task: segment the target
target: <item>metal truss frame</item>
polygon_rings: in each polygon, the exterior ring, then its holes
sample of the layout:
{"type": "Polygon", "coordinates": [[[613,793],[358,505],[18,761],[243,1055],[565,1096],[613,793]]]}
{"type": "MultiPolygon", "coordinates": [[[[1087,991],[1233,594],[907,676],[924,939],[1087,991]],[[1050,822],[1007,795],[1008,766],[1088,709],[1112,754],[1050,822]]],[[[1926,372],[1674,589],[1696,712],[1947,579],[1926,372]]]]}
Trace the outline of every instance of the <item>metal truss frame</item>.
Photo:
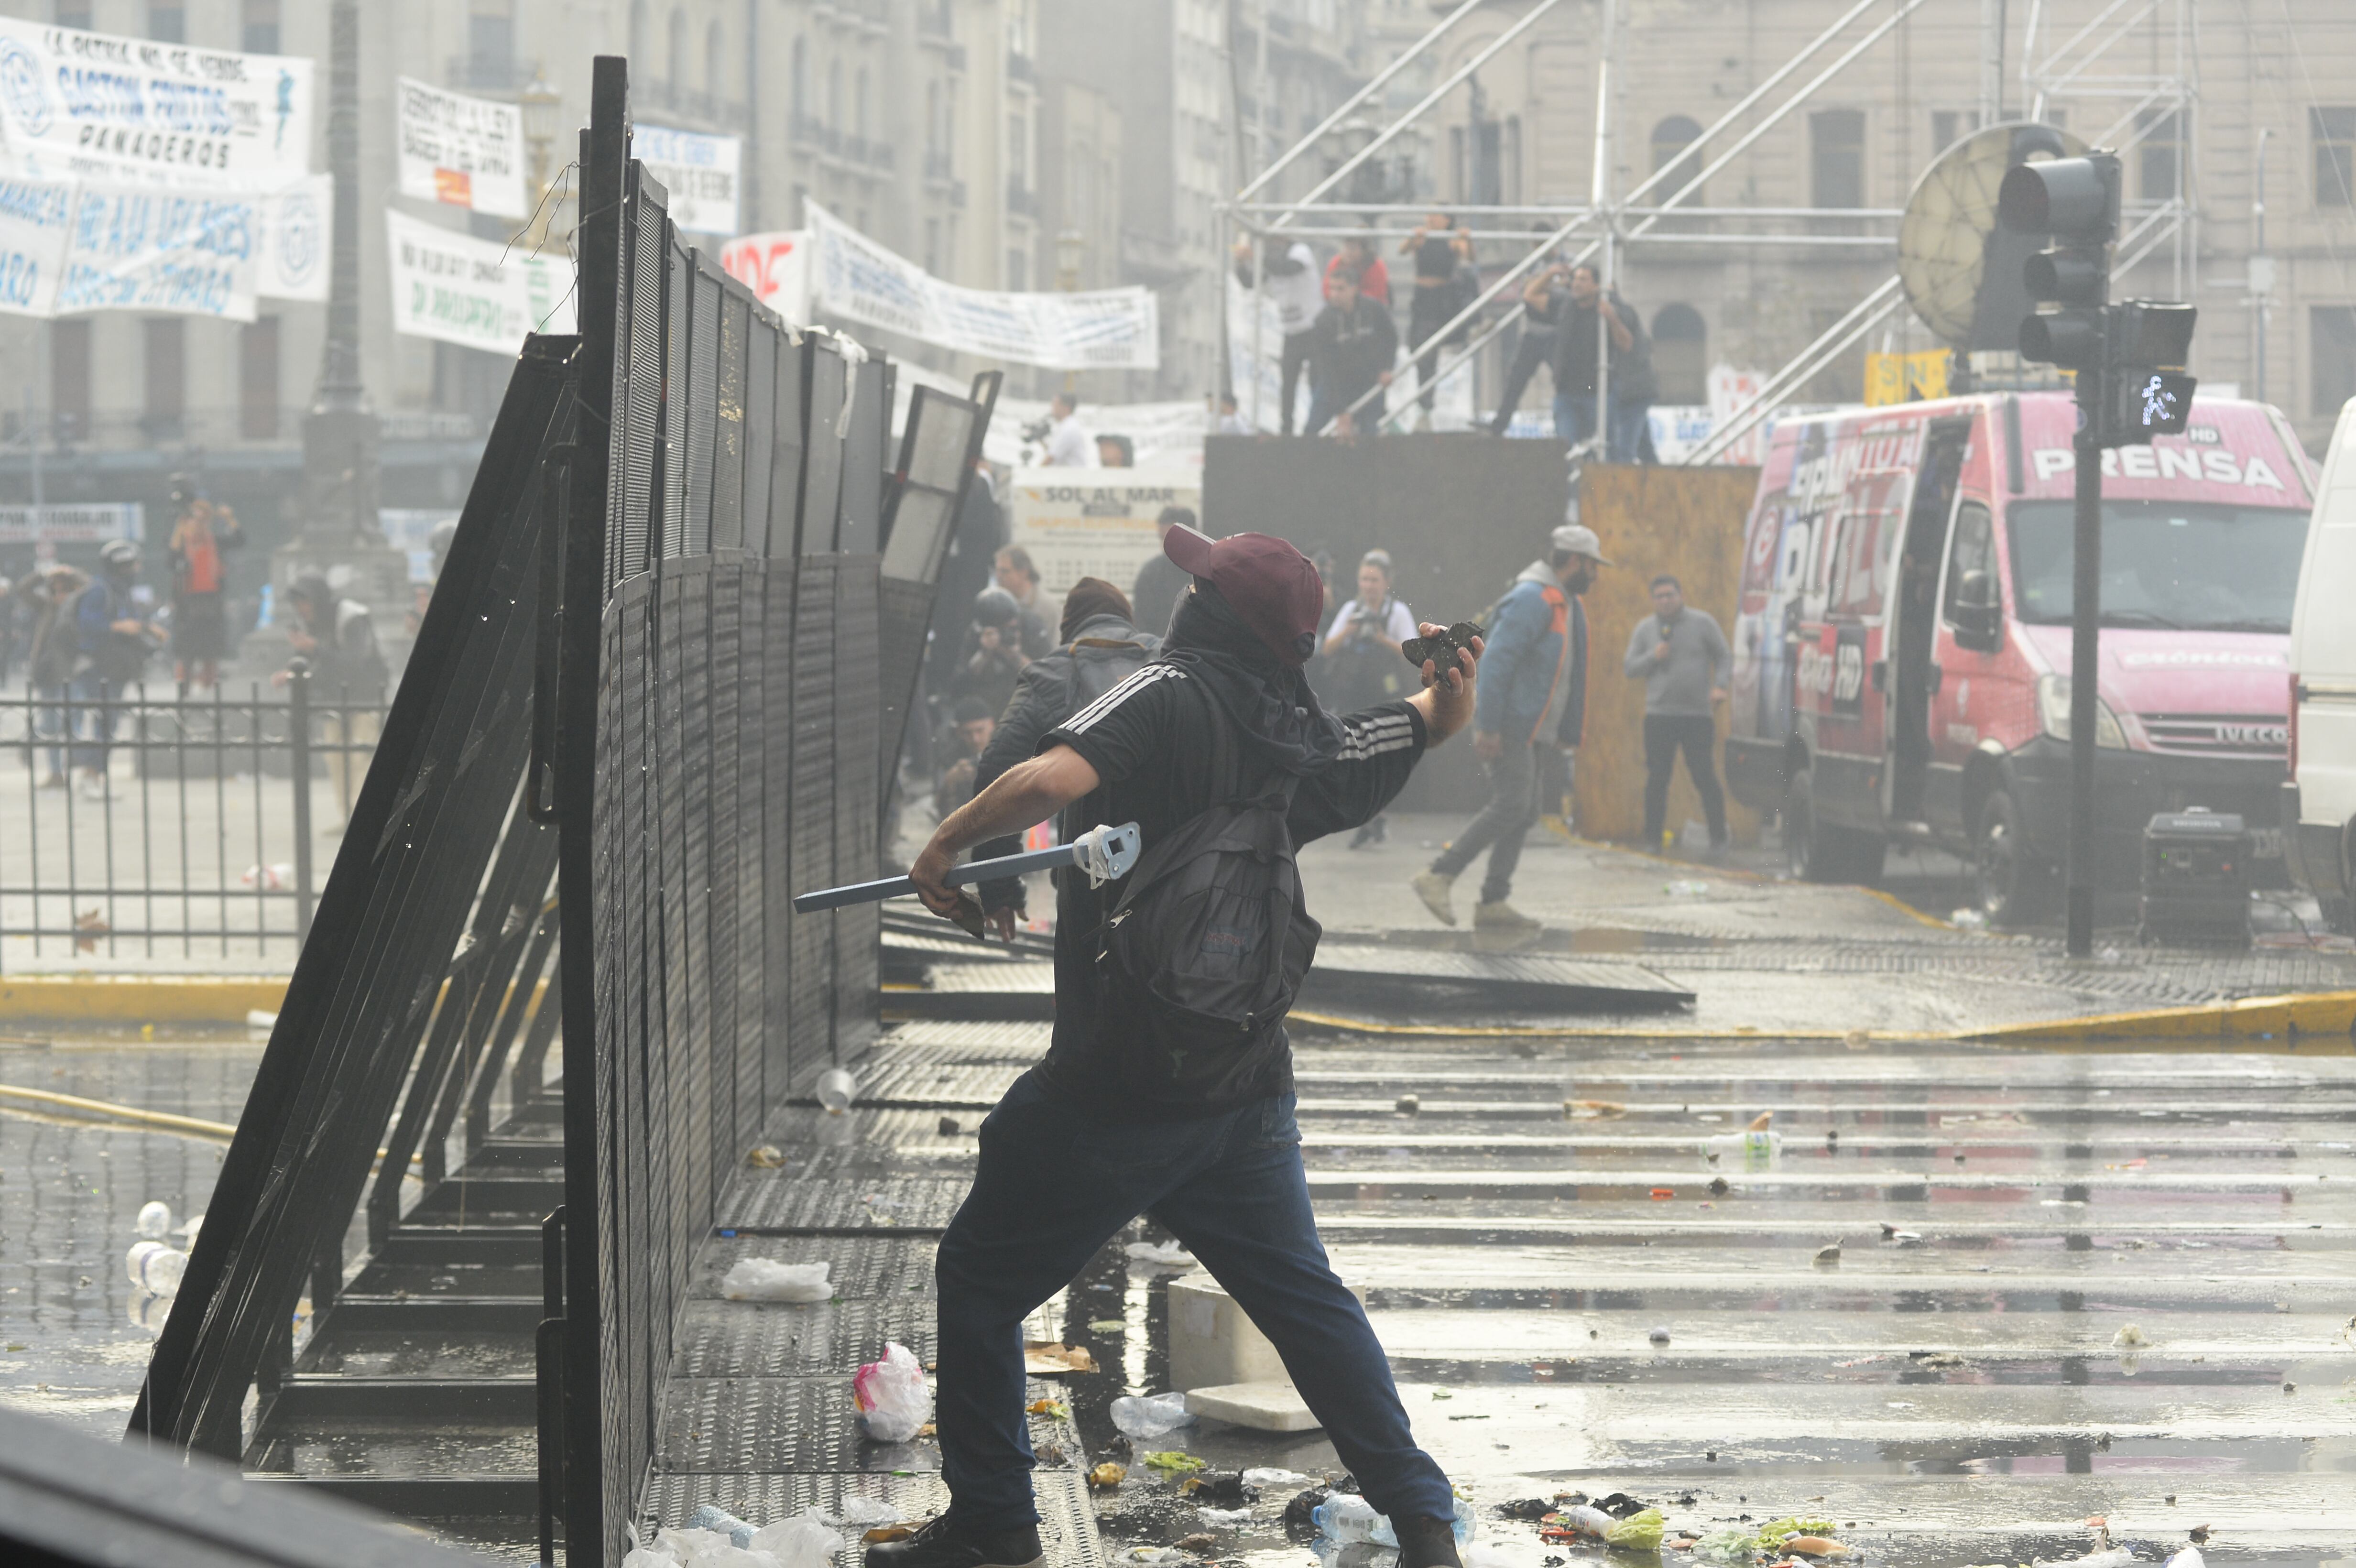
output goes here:
{"type": "MultiPolygon", "coordinates": [[[[1607,150],[1617,119],[1612,80],[1622,0],[1604,0],[1606,48],[1599,71],[1598,155],[1593,190],[1587,204],[1447,204],[1472,223],[1471,238],[1527,244],[1528,250],[1428,340],[1440,343],[1473,326],[1482,312],[1564,246],[1584,240],[1571,264],[1604,258],[1606,273],[1618,248],[1633,244],[1814,248],[1834,252],[1894,249],[1896,235],[1774,232],[1774,225],[1827,219],[1895,220],[1901,209],[1685,206],[1684,202],[1889,34],[1925,0],[1858,0],[1696,137],[1680,156],[1618,198],[1609,190],[1607,150]],[[1877,7],[1885,15],[1746,131],[1735,126],[1877,7]],[[1737,231],[1704,233],[1660,227],[1667,219],[1725,219],[1749,226],[1737,231]],[[1478,226],[1482,220],[1560,220],[1547,231],[1478,226]],[[1707,147],[1731,139],[1697,169],[1707,147]],[[1658,189],[1680,177],[1683,183],[1664,197],[1658,189]]],[[[2048,0],[2031,0],[2023,35],[2021,86],[2034,118],[2056,97],[2118,101],[2126,106],[2093,143],[2126,153],[2171,123],[2179,138],[2173,193],[2129,205],[2114,267],[2122,275],[2170,243],[2180,296],[2194,217],[2185,187],[2195,93],[2189,72],[2191,0],[2110,0],[2094,18],[2042,55],[2038,50],[2048,0]],[[2151,18],[2172,13],[2174,69],[2156,74],[2100,70],[2107,52],[2151,18]]],[[[1464,0],[1382,71],[1219,208],[1220,221],[1257,238],[1387,238],[1413,231],[1387,219],[1403,207],[1323,200],[1366,160],[1430,113],[1480,68],[1555,8],[1560,0],[1538,0],[1305,194],[1289,201],[1267,197],[1269,185],[1415,59],[1421,58],[1480,7],[1481,0],[1464,0]]],[[[1902,290],[1893,275],[1771,376],[1686,461],[1711,462],[1766,419],[1801,386],[1905,308],[1902,290]]],[[[1526,314],[1517,298],[1508,309],[1439,363],[1433,384],[1463,368],[1526,314]]],[[[1415,402],[1405,399],[1383,421],[1395,426],[1415,402]]],[[[1347,409],[1354,416],[1377,395],[1376,388],[1347,409]]],[[[1259,247],[1255,246],[1252,283],[1258,294],[1259,247]]],[[[1992,33],[1991,58],[2001,58],[1992,33]]]]}

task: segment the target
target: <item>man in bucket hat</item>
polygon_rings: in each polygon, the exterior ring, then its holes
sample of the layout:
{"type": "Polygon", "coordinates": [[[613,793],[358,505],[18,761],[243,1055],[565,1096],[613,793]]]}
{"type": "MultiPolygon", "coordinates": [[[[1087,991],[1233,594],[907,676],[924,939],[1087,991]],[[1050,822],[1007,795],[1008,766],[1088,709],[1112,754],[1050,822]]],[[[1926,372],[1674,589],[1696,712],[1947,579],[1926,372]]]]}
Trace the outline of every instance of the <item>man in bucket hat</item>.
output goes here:
{"type": "MultiPolygon", "coordinates": [[[[1023,1403],[1022,1322],[1138,1215],[1146,1212],[1175,1232],[1276,1345],[1297,1388],[1373,1505],[1394,1520],[1403,1568],[1455,1568],[1454,1503],[1446,1476],[1415,1443],[1383,1351],[1355,1298],[1333,1275],[1317,1234],[1299,1150],[1290,1056],[1280,1017],[1259,1020],[1216,1093],[1196,1101],[1124,1089],[1142,1042],[1107,1017],[1130,1003],[1098,971],[1106,915],[1122,883],[1098,889],[1069,873],[1057,877],[1056,1017],[1049,1055],[1010,1090],[983,1125],[976,1181],[938,1248],[938,1430],[951,1508],[908,1540],[871,1547],[867,1568],[1025,1568],[1041,1561],[1023,1403]]],[[[1423,752],[1470,720],[1478,643],[1443,671],[1426,662],[1417,694],[1342,718],[1325,711],[1301,673],[1316,646],[1323,591],[1313,565],[1286,541],[1251,533],[1219,540],[1174,526],[1162,541],[1166,556],[1193,577],[1158,656],[1041,738],[1037,752],[945,821],[910,870],[922,897],[937,913],[978,916],[943,880],[960,851],[1066,810],[1066,837],[1100,823],[1139,822],[1147,854],[1212,807],[1233,805],[1236,776],[1276,780],[1293,844],[1363,824],[1393,799],[1423,752]]]]}

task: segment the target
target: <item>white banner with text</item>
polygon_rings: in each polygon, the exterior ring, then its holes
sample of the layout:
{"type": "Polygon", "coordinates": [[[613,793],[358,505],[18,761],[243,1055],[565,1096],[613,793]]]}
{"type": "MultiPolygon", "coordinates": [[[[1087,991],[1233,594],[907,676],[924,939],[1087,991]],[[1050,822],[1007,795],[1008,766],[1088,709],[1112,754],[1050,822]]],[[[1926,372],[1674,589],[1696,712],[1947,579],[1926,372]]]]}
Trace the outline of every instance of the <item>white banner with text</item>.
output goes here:
{"type": "Polygon", "coordinates": [[[450,92],[403,76],[396,81],[399,178],[402,196],[502,217],[523,218],[530,214],[520,110],[517,105],[450,92]]]}
{"type": "Polygon", "coordinates": [[[395,331],[501,354],[519,352],[528,333],[570,333],[575,329],[571,259],[562,254],[533,255],[525,250],[451,231],[399,212],[386,213],[395,331]]]}

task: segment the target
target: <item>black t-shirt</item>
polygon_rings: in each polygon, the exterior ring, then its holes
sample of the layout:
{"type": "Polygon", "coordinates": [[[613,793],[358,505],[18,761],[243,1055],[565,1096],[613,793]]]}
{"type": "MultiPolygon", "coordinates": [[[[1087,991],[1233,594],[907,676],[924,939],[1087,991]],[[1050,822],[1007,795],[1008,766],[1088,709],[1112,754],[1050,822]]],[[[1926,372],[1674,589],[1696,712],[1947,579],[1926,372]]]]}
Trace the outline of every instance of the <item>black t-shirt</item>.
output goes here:
{"type": "MultiPolygon", "coordinates": [[[[1177,665],[1157,661],[1147,665],[1040,740],[1040,751],[1067,744],[1090,763],[1102,782],[1098,789],[1066,809],[1061,825],[1065,842],[1100,824],[1138,823],[1148,849],[1197,813],[1236,793],[1214,777],[1212,724],[1227,720],[1194,679],[1177,665]]],[[[1111,1116],[1143,1120],[1149,1112],[1119,1103],[1103,1086],[1114,1081],[1108,1064],[1122,1042],[1100,1038],[1096,995],[1099,926],[1119,883],[1093,891],[1076,871],[1057,871],[1056,1013],[1045,1074],[1055,1089],[1111,1116]]],[[[1288,822],[1296,845],[1363,824],[1380,813],[1405,784],[1428,743],[1423,719],[1410,704],[1399,700],[1343,718],[1345,738],[1338,761],[1300,781],[1288,822]]],[[[1253,1087],[1261,1094],[1282,1093],[1292,1087],[1288,1050],[1275,1056],[1269,1080],[1253,1087]]]]}
{"type": "MultiPolygon", "coordinates": [[[[1558,315],[1555,369],[1557,389],[1577,394],[1590,395],[1595,391],[1597,351],[1603,331],[1593,305],[1580,306],[1565,293],[1558,315]]],[[[1614,400],[1648,392],[1649,355],[1645,339],[1633,310],[1615,293],[1610,295],[1617,319],[1628,327],[1633,339],[1628,350],[1612,346],[1610,359],[1614,400]]]]}

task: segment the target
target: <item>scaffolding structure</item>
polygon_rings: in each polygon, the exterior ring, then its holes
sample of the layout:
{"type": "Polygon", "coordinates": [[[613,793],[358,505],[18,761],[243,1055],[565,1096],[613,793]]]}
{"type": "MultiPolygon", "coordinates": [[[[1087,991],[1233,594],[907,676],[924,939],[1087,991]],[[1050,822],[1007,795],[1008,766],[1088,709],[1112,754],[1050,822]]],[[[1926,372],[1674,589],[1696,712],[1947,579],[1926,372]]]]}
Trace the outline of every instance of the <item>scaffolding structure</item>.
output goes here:
{"type": "MultiPolygon", "coordinates": [[[[1841,76],[1925,4],[1925,0],[1857,0],[1650,176],[1620,193],[1613,179],[1628,0],[1602,0],[1594,166],[1585,203],[1448,203],[1472,239],[1523,245],[1524,252],[1426,341],[1436,345],[1470,333],[1462,347],[1444,353],[1430,384],[1444,383],[1525,316],[1519,288],[1548,259],[1599,264],[1608,285],[1622,252],[1649,247],[1800,248],[1826,253],[1894,252],[1901,208],[1689,205],[1709,181],[1841,76]],[[1822,233],[1826,219],[1878,231],[1822,233]],[[1503,297],[1507,307],[1486,324],[1480,317],[1503,297]]],[[[2023,117],[2044,120],[2062,99],[2115,109],[2089,144],[2111,147],[2147,175],[2165,171],[2158,192],[2147,177],[2125,208],[2115,270],[2119,276],[2168,250],[2175,297],[2182,297],[2196,239],[2187,187],[2196,88],[2191,69],[2194,0],[2106,0],[2094,18],[2063,37],[2049,20],[2050,0],[2028,0],[2019,54],[2023,117]],[[2158,65],[2128,69],[2123,45],[2155,27],[2158,65]]],[[[1278,201],[1266,195],[1272,183],[1485,4],[1465,0],[1220,207],[1222,229],[1251,237],[1391,239],[1410,233],[1405,207],[1327,200],[1363,164],[1431,113],[1489,61],[1525,37],[1563,0],[1536,1],[1300,197],[1278,201]]],[[[1909,308],[1896,275],[1872,289],[1719,421],[1685,462],[1714,462],[1794,399],[1801,388],[1909,308]]],[[[1982,0],[1980,125],[2006,119],[2007,30],[2003,0],[1982,0]]],[[[1253,358],[1265,359],[1259,293],[1263,244],[1252,244],[1253,358]]],[[[1598,353],[1597,409],[1609,408],[1609,355],[1598,353]]],[[[1397,427],[1418,400],[1403,398],[1381,422],[1397,427]]],[[[1259,425],[1260,376],[1253,375],[1249,415],[1259,425]]],[[[1355,417],[1383,390],[1377,386],[1344,411],[1355,417]]]]}

